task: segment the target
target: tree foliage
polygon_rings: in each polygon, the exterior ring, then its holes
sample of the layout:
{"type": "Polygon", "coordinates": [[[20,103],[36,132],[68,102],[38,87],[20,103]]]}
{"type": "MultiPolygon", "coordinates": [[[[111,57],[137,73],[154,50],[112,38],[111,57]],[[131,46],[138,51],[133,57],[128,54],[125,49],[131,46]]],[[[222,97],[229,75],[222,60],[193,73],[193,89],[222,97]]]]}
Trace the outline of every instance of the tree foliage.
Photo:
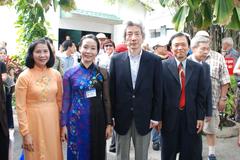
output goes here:
{"type": "Polygon", "coordinates": [[[238,30],[240,29],[240,1],[236,0],[175,0],[177,1],[169,0],[159,0],[160,5],[164,7],[168,6],[171,7],[176,7],[176,12],[173,18],[173,22],[177,31],[180,31],[184,29],[185,24],[190,22],[192,26],[198,29],[206,29],[212,25],[218,25],[223,26],[229,29],[238,30]]]}
{"type": "Polygon", "coordinates": [[[18,18],[15,24],[15,25],[18,29],[18,33],[17,31],[18,37],[17,41],[19,45],[19,46],[18,50],[24,55],[25,55],[28,45],[33,41],[37,39],[45,36],[48,35],[47,29],[50,27],[50,23],[46,21],[45,16],[45,15],[50,8],[54,7],[55,12],[58,5],[64,10],[66,11],[70,11],[75,8],[75,1],[73,0],[15,0],[14,2],[11,0],[0,0],[0,5],[6,5],[10,4],[14,5],[15,8],[18,15],[18,18]]]}
{"type": "Polygon", "coordinates": [[[12,5],[13,1],[14,0],[0,0],[0,6],[3,5],[12,5]]]}

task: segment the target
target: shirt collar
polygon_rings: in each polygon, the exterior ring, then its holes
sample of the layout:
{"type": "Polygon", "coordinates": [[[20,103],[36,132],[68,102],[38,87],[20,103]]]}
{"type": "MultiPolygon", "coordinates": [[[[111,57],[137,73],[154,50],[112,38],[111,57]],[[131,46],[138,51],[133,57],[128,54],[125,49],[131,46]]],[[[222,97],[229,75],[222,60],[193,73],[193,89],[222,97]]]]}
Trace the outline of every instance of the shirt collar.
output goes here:
{"type": "Polygon", "coordinates": [[[95,65],[94,64],[93,62],[88,68],[86,68],[84,64],[80,61],[80,66],[86,69],[92,69],[93,69],[95,65]]]}
{"type": "Polygon", "coordinates": [[[207,58],[212,56],[211,55],[212,50],[210,50],[206,58],[207,60],[207,58]]]}
{"type": "Polygon", "coordinates": [[[65,58],[72,57],[72,54],[71,54],[68,56],[65,51],[63,54],[64,59],[65,58]]]}
{"type": "Polygon", "coordinates": [[[182,63],[184,70],[186,67],[186,60],[188,59],[185,59],[185,60],[181,62],[176,59],[176,56],[175,59],[178,67],[180,63],[182,63]]]}
{"type": "Polygon", "coordinates": [[[130,52],[129,50],[128,52],[128,56],[132,58],[141,57],[142,53],[142,49],[141,48],[140,54],[136,55],[132,55],[130,52]]]}
{"type": "Polygon", "coordinates": [[[198,63],[201,64],[202,64],[202,61],[199,61],[195,58],[194,53],[191,57],[193,61],[198,63]]]}

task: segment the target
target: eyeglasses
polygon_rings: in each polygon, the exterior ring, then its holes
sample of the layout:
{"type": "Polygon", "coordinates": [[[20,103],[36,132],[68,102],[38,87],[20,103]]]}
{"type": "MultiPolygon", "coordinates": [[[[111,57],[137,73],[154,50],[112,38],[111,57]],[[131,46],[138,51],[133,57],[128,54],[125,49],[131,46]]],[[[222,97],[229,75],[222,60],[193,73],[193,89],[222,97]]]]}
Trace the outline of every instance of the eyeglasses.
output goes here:
{"type": "Polygon", "coordinates": [[[113,47],[113,45],[106,45],[103,47],[113,47]]]}

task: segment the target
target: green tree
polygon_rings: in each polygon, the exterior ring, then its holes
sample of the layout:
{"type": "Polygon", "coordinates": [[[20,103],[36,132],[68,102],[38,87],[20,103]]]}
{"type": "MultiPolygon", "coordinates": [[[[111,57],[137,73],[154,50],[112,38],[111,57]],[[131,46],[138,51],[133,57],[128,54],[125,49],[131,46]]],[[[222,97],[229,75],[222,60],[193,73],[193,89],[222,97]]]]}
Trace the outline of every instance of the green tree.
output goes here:
{"type": "Polygon", "coordinates": [[[169,7],[173,7],[173,5],[176,9],[176,12],[172,20],[174,24],[177,31],[182,31],[187,23],[191,23],[192,26],[198,29],[207,29],[212,25],[216,25],[223,26],[228,29],[239,30],[240,28],[240,2],[237,0],[178,0],[172,1],[174,0],[159,0],[160,4],[164,7],[168,6],[169,7]]]}
{"type": "Polygon", "coordinates": [[[175,30],[180,31],[184,31],[188,33],[192,36],[199,30],[208,30],[212,36],[212,49],[220,51],[221,47],[221,39],[226,36],[232,37],[235,43],[235,48],[240,50],[240,36],[238,32],[240,28],[240,0],[125,0],[127,1],[119,0],[105,0],[112,4],[117,2],[120,3],[132,4],[133,3],[140,2],[146,4],[146,6],[152,6],[152,4],[157,5],[158,1],[161,6],[166,7],[172,8],[175,12],[173,10],[173,17],[172,21],[175,27],[175,30]]]}
{"type": "Polygon", "coordinates": [[[45,15],[50,8],[50,7],[54,7],[54,10],[56,10],[57,6],[60,6],[63,10],[68,11],[70,11],[75,8],[75,1],[73,0],[14,0],[16,1],[8,0],[0,0],[0,5],[13,5],[18,15],[18,18],[15,24],[18,29],[18,37],[17,41],[19,45],[18,48],[19,51],[21,56],[20,57],[24,58],[28,45],[33,41],[37,39],[48,35],[48,34],[47,30],[50,26],[49,22],[46,21],[45,16],[45,15]]]}

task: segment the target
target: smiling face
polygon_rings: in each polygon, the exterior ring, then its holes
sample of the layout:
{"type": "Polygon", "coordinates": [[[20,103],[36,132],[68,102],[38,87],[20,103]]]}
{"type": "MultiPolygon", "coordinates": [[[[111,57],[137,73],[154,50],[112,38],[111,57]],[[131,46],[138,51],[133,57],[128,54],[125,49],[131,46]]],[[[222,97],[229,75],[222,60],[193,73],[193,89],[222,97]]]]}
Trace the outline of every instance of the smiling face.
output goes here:
{"type": "Polygon", "coordinates": [[[83,64],[84,63],[93,63],[98,52],[97,48],[97,44],[96,41],[91,38],[87,38],[83,40],[81,45],[80,47],[80,51],[83,64]]]}
{"type": "Polygon", "coordinates": [[[187,39],[185,36],[177,36],[179,37],[175,37],[172,41],[171,48],[171,50],[174,55],[180,62],[186,59],[187,58],[187,54],[189,50],[189,47],[187,39]]]}
{"type": "Polygon", "coordinates": [[[33,51],[33,56],[34,64],[38,67],[42,68],[46,67],[46,65],[50,58],[50,52],[48,47],[47,44],[44,44],[41,43],[37,44],[33,51]]]}

